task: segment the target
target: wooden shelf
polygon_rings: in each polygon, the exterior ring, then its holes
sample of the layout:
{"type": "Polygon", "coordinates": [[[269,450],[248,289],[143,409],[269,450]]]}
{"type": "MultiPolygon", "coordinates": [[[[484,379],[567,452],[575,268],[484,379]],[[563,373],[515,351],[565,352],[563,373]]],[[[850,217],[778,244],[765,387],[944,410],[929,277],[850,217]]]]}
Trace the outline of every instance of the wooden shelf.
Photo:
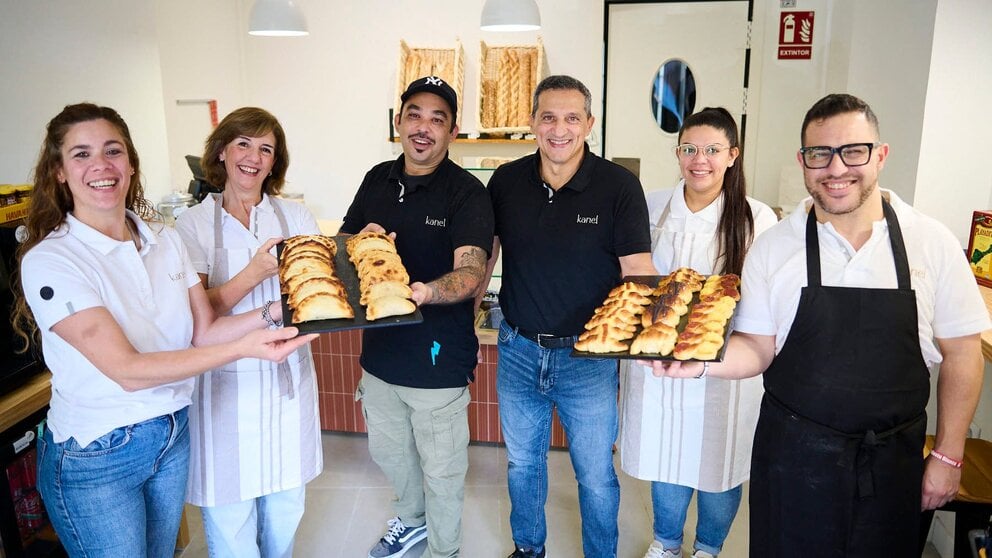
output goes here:
{"type": "MultiPolygon", "coordinates": [[[[454,140],[453,143],[460,144],[496,144],[519,145],[533,145],[536,143],[534,139],[518,139],[496,138],[463,138],[459,137],[454,140]]],[[[389,139],[391,143],[399,143],[399,137],[393,137],[389,139]]]]}
{"type": "Polygon", "coordinates": [[[44,372],[33,377],[13,392],[0,396],[0,432],[6,430],[48,404],[51,398],[51,372],[44,372]]]}

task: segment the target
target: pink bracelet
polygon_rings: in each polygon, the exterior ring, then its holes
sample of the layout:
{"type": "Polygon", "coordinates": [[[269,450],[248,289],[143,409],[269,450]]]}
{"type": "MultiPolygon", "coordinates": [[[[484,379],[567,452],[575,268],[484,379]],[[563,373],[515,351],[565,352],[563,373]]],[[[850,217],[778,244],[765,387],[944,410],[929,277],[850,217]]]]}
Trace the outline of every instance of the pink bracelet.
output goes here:
{"type": "Polygon", "coordinates": [[[963,462],[956,460],[945,455],[936,450],[931,450],[930,455],[936,459],[948,465],[959,469],[963,467],[963,462]]]}

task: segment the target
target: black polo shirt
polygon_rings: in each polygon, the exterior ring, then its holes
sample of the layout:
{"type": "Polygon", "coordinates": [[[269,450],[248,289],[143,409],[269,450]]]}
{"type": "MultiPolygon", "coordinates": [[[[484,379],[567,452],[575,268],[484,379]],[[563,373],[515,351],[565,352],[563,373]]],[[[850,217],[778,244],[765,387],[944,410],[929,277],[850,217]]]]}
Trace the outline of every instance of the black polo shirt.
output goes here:
{"type": "Polygon", "coordinates": [[[586,145],[581,165],[571,180],[557,191],[545,185],[539,173],[540,155],[536,153],[501,166],[495,172],[488,185],[496,221],[496,232],[502,248],[502,281],[500,303],[505,318],[510,324],[530,332],[564,336],[582,333],[584,324],[620,279],[619,257],[650,251],[650,236],[646,201],[639,180],[626,169],[592,154],[586,145]]]}
{"type": "MultiPolygon", "coordinates": [[[[387,231],[396,233],[396,246],[412,282],[429,282],[453,270],[453,251],[460,246],[477,246],[490,253],[493,239],[493,216],[490,202],[482,183],[468,172],[446,158],[430,177],[423,180],[403,181],[404,158],[402,154],[396,161],[387,161],[372,168],[366,175],[344,219],[340,232],[354,234],[371,222],[381,224],[387,231]]],[[[361,362],[364,369],[386,382],[396,385],[421,388],[448,388],[465,386],[472,379],[477,360],[478,343],[474,330],[474,301],[470,299],[455,304],[422,306],[423,324],[364,329],[361,362]]]]}

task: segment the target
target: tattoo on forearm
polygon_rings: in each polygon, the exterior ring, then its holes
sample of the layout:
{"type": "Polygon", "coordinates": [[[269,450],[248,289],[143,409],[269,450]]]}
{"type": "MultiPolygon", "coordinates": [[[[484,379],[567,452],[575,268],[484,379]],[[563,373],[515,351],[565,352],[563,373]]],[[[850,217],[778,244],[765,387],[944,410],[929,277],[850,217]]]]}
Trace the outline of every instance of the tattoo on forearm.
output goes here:
{"type": "Polygon", "coordinates": [[[472,247],[461,254],[454,270],[427,284],[431,292],[430,304],[450,304],[474,297],[480,285],[484,278],[487,260],[485,251],[477,247],[472,247]]]}

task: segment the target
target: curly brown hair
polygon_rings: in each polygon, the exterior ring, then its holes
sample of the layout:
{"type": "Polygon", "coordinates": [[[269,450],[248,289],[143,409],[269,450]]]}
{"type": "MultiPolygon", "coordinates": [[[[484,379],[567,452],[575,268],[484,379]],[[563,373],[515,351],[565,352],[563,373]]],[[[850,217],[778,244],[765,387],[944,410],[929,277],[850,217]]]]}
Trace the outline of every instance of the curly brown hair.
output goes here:
{"type": "Polygon", "coordinates": [[[14,332],[24,345],[20,352],[26,350],[31,339],[39,340],[38,329],[32,313],[26,302],[19,276],[20,261],[30,250],[65,222],[67,214],[74,209],[74,202],[68,184],[59,181],[58,174],[63,166],[61,150],[67,133],[77,124],[97,120],[106,120],[121,134],[133,170],[124,205],[143,219],[152,221],[157,215],[152,205],[145,197],[141,178],[139,158],[126,123],[114,109],[90,103],[80,103],[67,106],[48,123],[46,136],[42,144],[33,175],[34,181],[29,212],[25,219],[27,238],[17,249],[18,268],[12,271],[11,287],[14,297],[14,303],[11,319],[14,332]]]}
{"type": "Polygon", "coordinates": [[[224,189],[228,177],[224,162],[220,160],[220,155],[229,143],[240,136],[259,137],[271,132],[275,137],[275,156],[270,176],[264,179],[262,191],[270,196],[279,194],[284,186],[286,173],[289,163],[289,156],[283,128],[277,119],[266,110],[255,107],[242,107],[228,114],[206,139],[204,152],[201,158],[201,165],[208,183],[219,189],[224,189]]]}

